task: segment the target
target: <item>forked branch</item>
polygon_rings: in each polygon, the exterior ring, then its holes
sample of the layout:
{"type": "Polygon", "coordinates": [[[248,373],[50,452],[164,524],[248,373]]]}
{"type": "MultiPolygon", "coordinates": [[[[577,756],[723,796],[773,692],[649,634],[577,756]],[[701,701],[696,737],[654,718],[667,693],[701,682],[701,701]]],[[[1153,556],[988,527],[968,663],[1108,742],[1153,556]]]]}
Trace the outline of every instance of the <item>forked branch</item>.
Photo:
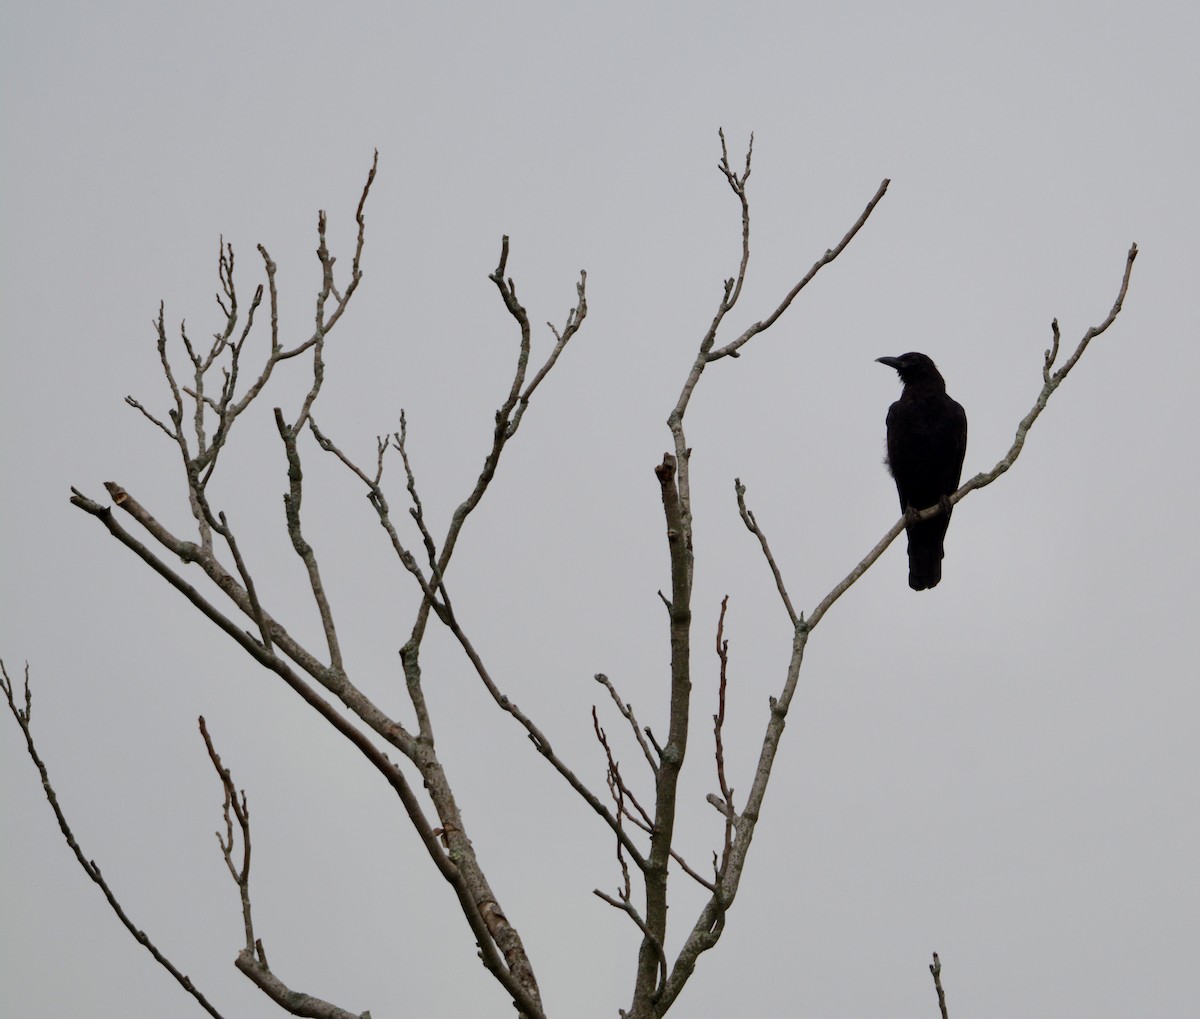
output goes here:
{"type": "MultiPolygon", "coordinates": [[[[724,775],[723,714],[726,663],[722,629],[718,647],[722,662],[721,706],[714,722],[721,798],[711,797],[726,818],[723,852],[714,855],[715,882],[705,882],[711,892],[664,983],[657,981],[657,945],[666,943],[667,862],[673,855],[676,787],[686,752],[691,684],[690,660],[691,600],[694,559],[689,447],[683,423],[692,396],[708,364],[726,357],[738,357],[742,346],[777,322],[821,269],[835,260],[856,236],[887,191],[889,181],[885,179],[849,231],[792,286],[772,312],[722,347],[717,345],[718,330],[742,294],[750,257],[750,207],[745,187],[751,170],[752,138],[741,174],[733,170],[722,131],[719,169],[740,204],[742,228],[741,253],[736,274],[725,281],[718,308],[703,338],[678,398],[667,419],[674,447],[656,470],[662,492],[672,581],[670,598],[663,599],[668,608],[671,642],[670,728],[657,774],[655,818],[646,874],[646,924],[630,1016],[640,1019],[656,1019],[667,1011],[691,975],[699,955],[716,944],[724,928],[726,914],[734,899],[757,816],[757,804],[750,801],[740,815],[734,812],[731,790],[724,775]]],[[[777,584],[794,624],[797,618],[776,567],[777,584]]],[[[757,530],[764,552],[771,558],[764,534],[757,530]]],[[[775,704],[772,709],[782,725],[783,706],[775,704]]],[[[746,510],[743,518],[754,528],[752,515],[746,510]]],[[[765,786],[765,775],[755,776],[765,786]]]]}
{"type": "MultiPolygon", "coordinates": [[[[246,940],[246,949],[255,951],[256,941],[254,936],[249,886],[251,855],[251,844],[248,801],[244,789],[240,792],[235,788],[230,770],[224,767],[208,732],[204,717],[200,716],[198,720],[199,729],[211,761],[221,782],[224,795],[223,814],[225,833],[217,832],[217,839],[228,870],[239,890],[246,940]],[[242,848],[240,864],[234,862],[234,848],[239,837],[242,848]],[[235,818],[239,827],[235,838],[234,825],[235,818]]],[[[261,961],[266,965],[265,954],[259,941],[258,950],[261,954],[261,961]]]]}
{"type": "Polygon", "coordinates": [[[317,1019],[370,1019],[369,1011],[356,1015],[320,998],[290,989],[271,971],[261,939],[254,938],[249,887],[251,852],[249,810],[246,795],[235,788],[230,770],[223,765],[201,716],[197,722],[210,759],[222,784],[224,796],[223,815],[226,833],[217,832],[217,838],[228,869],[239,890],[245,931],[246,943],[235,961],[237,968],[274,1001],[292,1014],[317,1019]],[[240,863],[233,860],[236,838],[240,838],[242,849],[240,863]],[[236,819],[238,833],[235,839],[234,824],[236,819]]]}

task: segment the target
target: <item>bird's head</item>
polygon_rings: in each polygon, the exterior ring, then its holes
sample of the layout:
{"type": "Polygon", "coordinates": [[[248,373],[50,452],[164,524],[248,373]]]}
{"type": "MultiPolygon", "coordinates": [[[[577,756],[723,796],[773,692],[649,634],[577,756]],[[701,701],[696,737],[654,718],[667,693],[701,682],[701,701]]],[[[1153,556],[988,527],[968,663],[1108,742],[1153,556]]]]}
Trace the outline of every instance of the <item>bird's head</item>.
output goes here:
{"type": "Polygon", "coordinates": [[[897,357],[881,357],[876,359],[878,363],[894,368],[904,384],[926,381],[942,381],[942,378],[931,358],[920,352],[909,352],[897,357]]]}

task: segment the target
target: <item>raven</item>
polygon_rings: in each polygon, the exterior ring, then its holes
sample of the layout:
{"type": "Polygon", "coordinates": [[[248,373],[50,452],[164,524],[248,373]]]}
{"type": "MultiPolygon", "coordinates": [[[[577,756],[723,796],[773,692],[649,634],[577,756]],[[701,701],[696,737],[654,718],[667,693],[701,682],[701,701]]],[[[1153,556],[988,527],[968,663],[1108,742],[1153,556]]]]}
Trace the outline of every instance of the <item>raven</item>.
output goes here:
{"type": "Polygon", "coordinates": [[[945,499],[958,488],[967,443],[967,421],[964,409],[946,393],[945,381],[932,360],[924,353],[912,352],[896,357],[880,357],[877,361],[896,370],[904,387],[900,399],[890,406],[887,416],[887,465],[896,483],[901,509],[907,515],[940,503],[944,514],[907,525],[910,587],[918,591],[934,587],[940,582],[944,538],[952,511],[945,499]]]}

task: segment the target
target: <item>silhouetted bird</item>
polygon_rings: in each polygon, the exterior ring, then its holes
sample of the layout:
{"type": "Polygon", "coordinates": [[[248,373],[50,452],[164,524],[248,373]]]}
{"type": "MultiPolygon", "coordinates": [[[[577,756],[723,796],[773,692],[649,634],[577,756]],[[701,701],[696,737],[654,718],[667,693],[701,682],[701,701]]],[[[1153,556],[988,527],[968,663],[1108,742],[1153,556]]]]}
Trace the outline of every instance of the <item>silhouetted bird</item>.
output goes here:
{"type": "Polygon", "coordinates": [[[941,503],[945,512],[930,519],[908,524],[909,587],[919,591],[936,586],[940,582],[944,538],[952,510],[945,498],[958,488],[967,442],[967,420],[963,408],[946,393],[945,382],[932,360],[923,353],[912,352],[896,357],[880,357],[876,361],[896,369],[904,386],[900,399],[891,405],[887,415],[887,464],[896,484],[903,513],[907,514],[941,503]]]}

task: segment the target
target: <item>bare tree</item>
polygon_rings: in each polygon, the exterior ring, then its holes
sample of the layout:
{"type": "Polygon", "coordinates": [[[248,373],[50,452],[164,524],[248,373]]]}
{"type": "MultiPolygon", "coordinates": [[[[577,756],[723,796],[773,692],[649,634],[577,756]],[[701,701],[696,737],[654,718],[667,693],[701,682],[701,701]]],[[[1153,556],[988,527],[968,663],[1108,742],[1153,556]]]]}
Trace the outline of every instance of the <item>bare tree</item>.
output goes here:
{"type": "MultiPolygon", "coordinates": [[[[619,1014],[637,1019],[664,1016],[680,995],[701,956],[719,942],[739,888],[811,634],[840,596],[874,563],[907,522],[903,516],[808,614],[799,612],[739,480],[733,490],[743,523],[757,540],[793,629],[790,661],[770,702],[752,782],[740,800],[726,778],[724,728],[729,655],[723,602],[715,640],[719,677],[711,746],[700,756],[715,763],[717,791],[707,797],[723,819],[723,836],[708,866],[692,865],[679,853],[676,832],[678,784],[688,758],[692,663],[695,548],[686,419],[690,401],[707,370],[773,326],[816,275],[845,251],[889,189],[885,179],[850,228],[764,316],[734,338],[723,338],[726,316],[739,303],[749,266],[751,142],[740,169],[731,164],[722,132],[719,169],[741,208],[742,241],[737,271],[727,280],[668,419],[672,446],[655,469],[661,492],[670,570],[666,606],[671,650],[669,675],[657,695],[667,698],[667,731],[660,736],[639,724],[634,707],[603,673],[595,676],[631,737],[642,779],[628,774],[596,707],[593,729],[607,762],[602,792],[591,789],[533,719],[503,692],[455,611],[447,576],[461,534],[484,497],[538,390],[587,319],[586,273],[580,273],[574,305],[560,326],[549,325],[554,345],[534,371],[532,325],[509,272],[510,240],[504,237],[492,281],[516,332],[515,364],[479,478],[452,514],[440,541],[426,514],[409,456],[404,413],[397,432],[378,438],[374,463],[356,464],[319,425],[314,411],[325,379],[325,346],[360,286],[365,235],[365,208],[376,175],[377,155],[357,205],[357,237],[348,276],[338,277],[326,241],[326,214],[318,214],[318,254],[322,275],[312,334],[293,342],[281,336],[275,262],[260,244],[264,278],[244,310],[238,299],[232,246],[222,244],[218,265],[222,327],[203,349],[181,328],[178,345],[169,339],[162,305],[153,326],[170,402],[164,418],[131,396],[126,400],[177,448],[193,531],[180,536],[121,484],[107,482],[108,502],[72,489],[72,503],[97,520],[265,669],[270,670],[353,745],[390,785],[436,870],[451,888],[478,948],[479,958],[523,1017],[540,1019],[545,1013],[533,962],[491,887],[461,813],[435,738],[438,724],[423,693],[422,650],[433,621],[451,634],[495,704],[525,731],[533,747],[599,820],[614,842],[619,881],[615,894],[594,893],[627,915],[640,945],[628,1008],[619,1014]],[[304,527],[304,455],[312,455],[310,442],[339,462],[364,491],[391,550],[420,592],[420,604],[400,652],[412,722],[399,721],[377,705],[346,667],[334,611],[323,582],[320,558],[304,527]],[[304,355],[311,365],[311,383],[294,411],[273,410],[289,485],[284,499],[286,532],[304,570],[323,633],[323,647],[306,647],[264,601],[230,521],[209,493],[217,464],[243,414],[266,390],[279,364],[304,355]],[[704,900],[677,952],[668,952],[668,903],[673,882],[682,879],[700,887],[704,900]],[[384,467],[398,456],[409,521],[394,517],[384,467]],[[269,319],[265,354],[247,344],[265,300],[269,319]],[[649,779],[653,800],[638,792],[649,779]]],[[[239,792],[201,717],[199,727],[225,797],[220,849],[240,897],[245,937],[235,965],[270,998],[295,1016],[349,1017],[348,1009],[290,988],[286,975],[271,968],[252,919],[250,814],[246,794],[239,792]]],[[[1106,331],[1121,310],[1137,249],[1130,247],[1116,300],[1106,318],[1086,333],[1060,368],[1057,321],[1042,366],[1042,386],[1008,449],[991,470],[972,477],[948,499],[952,505],[999,478],[1018,458],[1030,428],[1094,337],[1106,331]]],[[[26,668],[23,705],[7,670],[1,684],[65,837],[126,927],[211,1015],[220,1014],[128,918],[97,867],[77,846],[31,734],[31,696],[26,668]]],[[[942,1016],[947,1015],[937,955],[931,966],[942,1016]]],[[[923,520],[945,510],[932,505],[915,516],[923,520]]]]}

